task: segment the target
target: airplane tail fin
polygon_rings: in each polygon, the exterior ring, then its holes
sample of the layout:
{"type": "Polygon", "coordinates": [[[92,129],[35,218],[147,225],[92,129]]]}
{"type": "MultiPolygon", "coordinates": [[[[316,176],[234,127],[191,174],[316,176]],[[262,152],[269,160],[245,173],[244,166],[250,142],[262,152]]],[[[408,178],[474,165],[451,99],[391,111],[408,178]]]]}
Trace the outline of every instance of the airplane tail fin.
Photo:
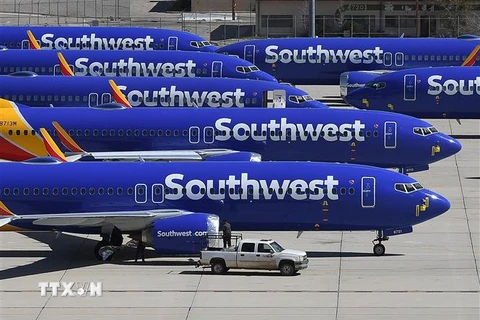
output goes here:
{"type": "Polygon", "coordinates": [[[462,64],[462,66],[472,66],[475,64],[478,54],[480,50],[480,45],[477,45],[470,54],[464,61],[462,64]]]}
{"type": "Polygon", "coordinates": [[[77,153],[85,153],[85,152],[71,137],[63,128],[58,122],[54,121],[52,123],[55,129],[55,131],[61,142],[69,151],[77,153]]]}
{"type": "Polygon", "coordinates": [[[58,56],[61,71],[62,75],[67,76],[74,76],[74,72],[73,71],[68,64],[68,63],[61,52],[58,52],[57,56],[58,56]]]}
{"type": "Polygon", "coordinates": [[[41,49],[39,43],[30,30],[27,30],[27,33],[29,44],[30,49],[34,49],[38,50],[41,49]]]}
{"type": "Polygon", "coordinates": [[[119,88],[114,81],[115,80],[109,80],[109,82],[115,102],[116,102],[123,105],[128,108],[132,108],[131,104],[128,101],[128,100],[123,93],[119,88]]]}
{"type": "Polygon", "coordinates": [[[45,128],[40,128],[40,132],[42,136],[44,143],[46,149],[49,156],[53,157],[63,162],[67,162],[67,160],[65,156],[61,151],[57,145],[53,140],[45,128]]]}

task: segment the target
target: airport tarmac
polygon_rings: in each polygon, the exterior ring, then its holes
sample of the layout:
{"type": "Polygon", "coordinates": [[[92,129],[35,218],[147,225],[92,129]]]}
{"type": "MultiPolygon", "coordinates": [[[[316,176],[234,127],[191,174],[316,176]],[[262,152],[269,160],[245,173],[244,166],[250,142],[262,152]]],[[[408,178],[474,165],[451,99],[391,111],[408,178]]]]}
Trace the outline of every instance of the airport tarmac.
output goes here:
{"type": "MultiPolygon", "coordinates": [[[[53,233],[20,234],[11,232],[0,234],[0,319],[133,319],[230,319],[350,319],[411,319],[467,319],[478,320],[480,316],[480,155],[480,139],[462,139],[463,150],[455,156],[432,165],[429,171],[411,174],[425,186],[447,197],[451,203],[451,209],[441,216],[414,227],[414,233],[392,237],[386,243],[386,256],[373,257],[371,240],[375,237],[374,232],[305,232],[297,239],[297,232],[243,233],[244,237],[267,238],[275,239],[285,247],[307,251],[310,261],[309,268],[292,277],[281,277],[279,272],[231,271],[222,276],[212,275],[209,270],[196,269],[185,257],[157,257],[150,251],[146,263],[134,263],[135,249],[118,252],[111,263],[97,263],[93,257],[93,248],[99,237],[62,234],[56,239],[53,233]],[[69,297],[53,296],[50,289],[44,298],[40,293],[39,282],[102,282],[102,297],[69,297]]],[[[463,121],[461,125],[454,120],[430,120],[441,131],[455,135],[480,135],[480,122],[475,120],[463,121]]],[[[303,87],[318,99],[338,95],[338,87],[310,87],[303,87]]]]}

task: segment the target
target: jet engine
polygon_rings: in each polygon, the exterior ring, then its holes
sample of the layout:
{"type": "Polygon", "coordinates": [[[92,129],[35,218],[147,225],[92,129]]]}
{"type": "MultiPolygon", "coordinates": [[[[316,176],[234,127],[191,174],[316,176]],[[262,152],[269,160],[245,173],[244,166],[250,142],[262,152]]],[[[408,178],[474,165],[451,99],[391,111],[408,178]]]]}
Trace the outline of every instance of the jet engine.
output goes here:
{"type": "Polygon", "coordinates": [[[203,249],[208,247],[209,241],[208,235],[218,234],[219,230],[219,218],[217,215],[202,213],[191,213],[174,217],[161,219],[154,221],[151,227],[142,231],[142,241],[147,245],[153,247],[158,254],[197,254],[203,249]]]}

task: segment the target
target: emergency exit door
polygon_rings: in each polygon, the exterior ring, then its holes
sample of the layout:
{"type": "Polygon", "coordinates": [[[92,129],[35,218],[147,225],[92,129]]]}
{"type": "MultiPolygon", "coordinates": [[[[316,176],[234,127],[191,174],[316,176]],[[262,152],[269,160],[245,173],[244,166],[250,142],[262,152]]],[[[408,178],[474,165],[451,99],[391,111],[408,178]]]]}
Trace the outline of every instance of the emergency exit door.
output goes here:
{"type": "Polygon", "coordinates": [[[361,185],[362,191],[362,193],[361,204],[363,208],[374,208],[375,206],[375,178],[373,177],[362,177],[361,185]]]}
{"type": "Polygon", "coordinates": [[[246,60],[254,64],[255,64],[255,45],[245,45],[244,50],[244,60],[246,60]]]}
{"type": "Polygon", "coordinates": [[[416,75],[414,74],[409,74],[404,76],[404,100],[407,101],[415,101],[416,99],[416,75]]]}

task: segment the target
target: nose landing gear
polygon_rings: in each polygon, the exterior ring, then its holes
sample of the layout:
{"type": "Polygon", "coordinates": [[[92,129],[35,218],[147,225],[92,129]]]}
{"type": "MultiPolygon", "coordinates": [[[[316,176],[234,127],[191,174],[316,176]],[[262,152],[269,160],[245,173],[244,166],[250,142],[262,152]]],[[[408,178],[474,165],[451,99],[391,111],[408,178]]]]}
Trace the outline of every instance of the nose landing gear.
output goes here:
{"type": "Polygon", "coordinates": [[[385,247],[382,243],[382,241],[387,241],[389,238],[383,235],[383,231],[382,230],[378,230],[380,231],[377,231],[377,238],[372,241],[373,245],[374,243],[373,252],[375,256],[383,256],[385,253],[385,247]]]}

